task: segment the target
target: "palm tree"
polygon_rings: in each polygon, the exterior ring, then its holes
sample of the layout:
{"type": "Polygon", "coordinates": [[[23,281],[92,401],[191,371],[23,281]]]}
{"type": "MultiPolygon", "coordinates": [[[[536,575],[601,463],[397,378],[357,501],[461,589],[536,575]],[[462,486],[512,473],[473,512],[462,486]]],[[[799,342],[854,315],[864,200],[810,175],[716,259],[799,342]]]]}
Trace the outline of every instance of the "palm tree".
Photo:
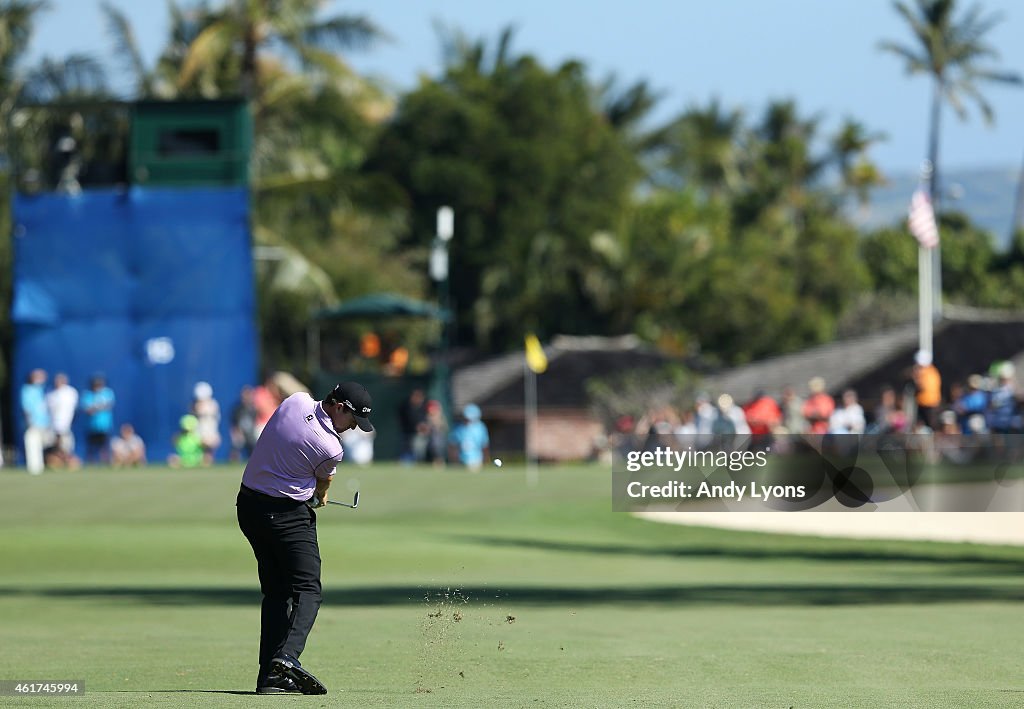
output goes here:
{"type": "Polygon", "coordinates": [[[45,0],[0,0],[0,140],[6,148],[7,138],[8,119],[15,105],[21,90],[21,77],[17,72],[18,65],[27,50],[37,16],[49,7],[45,0]]]}
{"type": "Polygon", "coordinates": [[[690,107],[667,127],[667,143],[664,151],[665,163],[662,177],[679,178],[712,195],[739,191],[743,180],[742,171],[744,128],[744,116],[740,110],[726,110],[717,99],[713,99],[706,107],[690,107]]]}
{"type": "Polygon", "coordinates": [[[838,132],[832,139],[832,149],[840,174],[844,190],[854,195],[861,206],[865,206],[868,202],[870,189],[885,183],[884,177],[875,165],[867,157],[868,150],[876,143],[885,139],[885,135],[881,133],[870,133],[863,123],[852,118],[846,118],[842,124],[838,132]]]}
{"type": "Polygon", "coordinates": [[[0,5],[0,87],[8,98],[15,92],[9,91],[15,82],[15,68],[27,49],[36,18],[40,12],[50,7],[45,0],[1,0],[0,5]]]}
{"type": "Polygon", "coordinates": [[[339,50],[366,46],[384,36],[380,29],[363,16],[340,15],[321,20],[316,17],[317,12],[324,4],[322,0],[230,0],[223,8],[210,14],[208,23],[191,43],[184,58],[178,84],[180,88],[185,88],[203,68],[228,62],[238,62],[241,94],[259,108],[262,83],[261,51],[272,45],[279,46],[304,64],[316,65],[326,58],[318,50],[339,50]]]}
{"type": "Polygon", "coordinates": [[[985,62],[998,60],[1000,54],[983,39],[1003,19],[999,13],[983,15],[979,5],[972,5],[960,18],[954,17],[957,0],[915,0],[913,5],[902,0],[894,2],[895,11],[908,23],[916,42],[910,46],[891,41],[880,42],[879,47],[904,59],[907,72],[929,74],[933,79],[928,146],[928,157],[932,166],[929,187],[937,207],[940,198],[939,185],[939,142],[941,109],[944,102],[949,103],[961,119],[967,118],[966,101],[976,104],[986,122],[991,123],[994,117],[993,109],[980,92],[979,84],[987,82],[1017,85],[1023,83],[1019,74],[982,66],[985,62]]]}
{"type": "Polygon", "coordinates": [[[153,73],[146,67],[131,24],[126,15],[114,6],[107,2],[102,2],[101,7],[108,26],[108,32],[113,40],[115,54],[119,56],[124,67],[132,76],[134,81],[133,91],[137,96],[145,98],[154,95],[154,80],[153,73]]]}

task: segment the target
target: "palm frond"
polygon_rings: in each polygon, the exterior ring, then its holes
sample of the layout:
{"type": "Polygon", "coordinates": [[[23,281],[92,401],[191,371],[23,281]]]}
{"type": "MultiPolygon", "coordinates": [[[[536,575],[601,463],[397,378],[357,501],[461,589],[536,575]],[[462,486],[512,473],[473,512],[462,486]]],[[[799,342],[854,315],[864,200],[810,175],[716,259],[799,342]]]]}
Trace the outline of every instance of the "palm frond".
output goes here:
{"type": "Polygon", "coordinates": [[[179,90],[188,86],[204,66],[221,61],[233,42],[234,37],[232,28],[226,19],[220,19],[213,22],[204,28],[189,46],[178,79],[178,86],[179,90]]]}
{"type": "Polygon", "coordinates": [[[364,49],[376,42],[387,38],[384,32],[368,19],[362,16],[340,16],[321,22],[312,24],[303,28],[299,34],[302,42],[322,49],[346,50],[351,49],[364,49]]]}
{"type": "Polygon", "coordinates": [[[880,41],[877,46],[880,50],[894,54],[902,58],[906,63],[906,73],[913,74],[927,72],[930,70],[930,64],[926,55],[920,54],[910,48],[891,41],[880,41]]]}
{"type": "Polygon", "coordinates": [[[979,91],[975,82],[968,80],[964,80],[958,83],[956,87],[957,91],[973,101],[978,107],[986,124],[991,125],[994,121],[994,112],[992,107],[979,91]]]}
{"type": "Polygon", "coordinates": [[[125,14],[108,2],[102,2],[101,8],[107,23],[107,29],[113,40],[114,53],[119,57],[126,70],[134,77],[136,91],[144,97],[150,96],[154,93],[153,88],[153,77],[146,67],[140,51],[130,22],[125,14]]]}
{"type": "Polygon", "coordinates": [[[504,69],[508,66],[512,56],[512,46],[517,29],[514,25],[506,25],[500,33],[494,55],[492,70],[496,71],[504,69]]]}
{"type": "Polygon", "coordinates": [[[27,73],[22,90],[21,98],[31,102],[55,102],[88,98],[111,98],[104,69],[101,63],[94,56],[83,54],[73,54],[58,60],[44,57],[39,64],[27,73]]]}
{"type": "Polygon", "coordinates": [[[33,29],[34,22],[38,14],[51,8],[50,3],[46,0],[7,0],[0,9],[0,65],[10,70],[16,61],[23,55],[29,44],[33,29]]]}

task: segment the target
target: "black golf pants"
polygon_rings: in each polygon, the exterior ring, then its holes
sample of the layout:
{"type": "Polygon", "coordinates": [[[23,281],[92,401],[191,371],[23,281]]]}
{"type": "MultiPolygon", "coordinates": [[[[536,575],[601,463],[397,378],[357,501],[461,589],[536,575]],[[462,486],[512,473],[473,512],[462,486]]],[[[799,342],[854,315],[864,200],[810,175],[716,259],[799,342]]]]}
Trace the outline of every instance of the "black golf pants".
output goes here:
{"type": "Polygon", "coordinates": [[[265,673],[273,656],[282,653],[298,658],[303,650],[321,604],[321,562],[317,540],[315,512],[304,503],[285,498],[277,498],[253,492],[243,487],[237,499],[237,512],[239,527],[251,545],[258,564],[258,572],[262,594],[261,631],[259,659],[261,670],[265,673]]]}

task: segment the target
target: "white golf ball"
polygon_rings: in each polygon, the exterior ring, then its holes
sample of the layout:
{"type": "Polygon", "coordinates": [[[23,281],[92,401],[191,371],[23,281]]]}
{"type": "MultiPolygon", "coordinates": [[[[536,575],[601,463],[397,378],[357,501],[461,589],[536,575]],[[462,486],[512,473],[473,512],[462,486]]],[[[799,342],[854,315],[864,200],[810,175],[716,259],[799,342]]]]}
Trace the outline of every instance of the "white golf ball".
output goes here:
{"type": "Polygon", "coordinates": [[[502,462],[501,459],[497,459],[497,458],[493,461],[495,466],[500,467],[502,466],[502,462]]]}

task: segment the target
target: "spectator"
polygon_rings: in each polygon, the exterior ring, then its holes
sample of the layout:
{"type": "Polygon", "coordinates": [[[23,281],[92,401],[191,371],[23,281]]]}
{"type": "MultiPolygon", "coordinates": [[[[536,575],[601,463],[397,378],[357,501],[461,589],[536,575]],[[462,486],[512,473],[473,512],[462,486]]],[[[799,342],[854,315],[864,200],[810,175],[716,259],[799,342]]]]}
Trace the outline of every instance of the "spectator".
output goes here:
{"type": "Polygon", "coordinates": [[[783,419],[783,412],[775,400],[767,395],[763,390],[755,392],[753,400],[743,408],[746,420],[749,426],[751,433],[757,436],[764,436],[770,433],[780,425],[783,419]]]}
{"type": "Polygon", "coordinates": [[[370,360],[377,360],[381,355],[382,348],[380,338],[375,332],[365,332],[360,339],[360,355],[364,358],[370,360]]]}
{"type": "Polygon", "coordinates": [[[461,420],[452,430],[450,436],[450,459],[457,460],[472,472],[477,472],[481,470],[484,459],[490,457],[489,448],[489,435],[486,426],[481,420],[481,410],[476,404],[469,404],[464,407],[461,420]]]}
{"type": "Polygon", "coordinates": [[[24,442],[26,465],[28,472],[33,475],[42,474],[45,465],[44,452],[53,442],[50,415],[46,403],[45,384],[48,376],[43,369],[34,369],[29,374],[20,392],[20,401],[25,423],[24,442]]]}
{"type": "Polygon", "coordinates": [[[966,434],[975,433],[981,433],[987,431],[986,413],[989,406],[989,393],[985,390],[983,385],[984,381],[982,376],[978,374],[971,374],[967,380],[967,387],[962,396],[953,402],[953,410],[956,412],[962,433],[966,434]]]}
{"type": "Polygon", "coordinates": [[[1006,361],[998,369],[998,384],[991,394],[988,412],[988,428],[995,433],[1009,433],[1018,431],[1020,427],[1020,421],[1017,412],[1017,408],[1015,384],[1015,373],[1013,365],[1006,361]]]}
{"type": "Polygon", "coordinates": [[[51,421],[54,438],[54,445],[51,460],[53,465],[75,469],[81,464],[75,454],[75,442],[72,430],[72,424],[78,405],[79,396],[77,390],[69,384],[67,375],[63,373],[56,373],[53,380],[54,387],[46,396],[46,401],[51,421]]]}
{"type": "Polygon", "coordinates": [[[808,423],[809,432],[813,434],[823,434],[828,433],[829,421],[835,409],[835,403],[832,397],[827,393],[824,379],[820,377],[814,377],[807,382],[811,394],[804,403],[802,411],[803,417],[808,423]]]}
{"type": "Polygon", "coordinates": [[[871,426],[867,429],[868,434],[903,433],[906,426],[906,418],[898,402],[894,387],[886,385],[880,392],[880,401],[874,412],[874,420],[871,426]]]}
{"type": "Polygon", "coordinates": [[[427,442],[424,460],[431,463],[436,467],[442,467],[446,461],[446,450],[449,431],[448,423],[440,402],[431,399],[426,406],[426,438],[427,442]]]}
{"type": "Polygon", "coordinates": [[[398,413],[400,429],[403,440],[403,448],[399,459],[405,463],[422,462],[425,457],[427,426],[426,422],[427,412],[424,391],[417,387],[410,394],[408,398],[401,406],[398,413]]]}
{"type": "Polygon", "coordinates": [[[134,467],[146,464],[146,448],[143,440],[135,431],[131,423],[123,423],[120,428],[119,435],[111,439],[110,444],[113,467],[134,467]]]}
{"type": "MultiPolygon", "coordinates": [[[[679,436],[694,436],[698,433],[695,418],[695,412],[691,409],[687,409],[682,413],[679,421],[673,431],[674,435],[679,436]]],[[[691,442],[688,439],[687,443],[691,442]]]]}
{"type": "Polygon", "coordinates": [[[94,375],[90,381],[90,388],[80,396],[80,406],[87,415],[86,462],[109,462],[109,456],[108,445],[110,436],[113,430],[113,408],[115,404],[115,394],[106,384],[105,379],[102,375],[94,375]]]}
{"type": "Polygon", "coordinates": [[[953,409],[941,411],[939,418],[940,424],[939,435],[935,443],[938,455],[943,459],[952,463],[963,464],[971,462],[977,452],[975,448],[963,445],[961,429],[957,414],[953,409]]]}
{"type": "Polygon", "coordinates": [[[615,420],[613,430],[609,437],[610,441],[610,445],[614,454],[624,456],[631,450],[635,449],[636,445],[636,439],[635,435],[636,423],[633,417],[627,414],[619,415],[615,420]]]}
{"type": "Polygon", "coordinates": [[[213,397],[212,385],[204,381],[199,381],[194,388],[194,399],[192,407],[192,413],[197,419],[196,431],[202,446],[204,464],[209,465],[213,462],[216,452],[221,444],[220,425],[221,416],[219,403],[213,397]]]}
{"type": "Polygon", "coordinates": [[[201,440],[197,432],[198,422],[197,418],[191,414],[187,414],[179,419],[179,431],[174,438],[175,453],[169,457],[168,464],[172,467],[182,467],[191,468],[199,466],[203,461],[204,452],[201,440]]]}
{"type": "Polygon", "coordinates": [[[864,411],[858,400],[857,393],[852,389],[847,389],[842,396],[842,407],[835,410],[829,419],[829,433],[858,434],[864,433],[866,426],[864,411]]]}
{"type": "Polygon", "coordinates": [[[409,350],[403,346],[399,345],[391,350],[384,368],[384,373],[390,376],[400,376],[404,374],[408,365],[409,359],[409,350]]]}
{"type": "Polygon", "coordinates": [[[644,441],[643,450],[652,451],[664,446],[671,446],[673,442],[671,437],[679,423],[678,415],[672,407],[667,405],[661,405],[650,408],[637,423],[635,432],[638,439],[644,441]]]}
{"type": "Polygon", "coordinates": [[[257,439],[283,399],[280,392],[272,376],[268,376],[265,380],[263,385],[257,387],[253,393],[253,403],[256,413],[254,430],[257,439]]]}
{"type": "Polygon", "coordinates": [[[749,435],[751,431],[742,408],[736,405],[731,395],[724,393],[718,397],[718,405],[719,415],[713,427],[713,433],[718,434],[725,434],[734,433],[740,435],[749,435]]]}
{"type": "Polygon", "coordinates": [[[783,425],[786,433],[795,434],[801,434],[805,432],[807,428],[807,422],[803,414],[803,410],[804,400],[796,394],[795,388],[791,385],[787,385],[782,389],[781,406],[783,417],[783,425]]]}
{"type": "Polygon", "coordinates": [[[696,445],[702,448],[709,443],[714,432],[714,428],[719,416],[719,412],[716,406],[711,402],[710,397],[706,392],[701,392],[697,394],[695,401],[695,422],[697,429],[696,445]]]}
{"type": "Polygon", "coordinates": [[[346,458],[357,465],[364,466],[372,464],[374,456],[374,439],[377,431],[367,432],[357,427],[339,433],[346,458]]]}
{"type": "Polygon", "coordinates": [[[916,392],[917,414],[917,423],[926,425],[932,430],[936,430],[938,423],[938,408],[941,403],[941,375],[932,360],[932,353],[925,350],[919,350],[915,356],[915,363],[912,376],[916,392]]]}
{"type": "Polygon", "coordinates": [[[231,429],[230,430],[232,450],[231,455],[232,460],[248,460],[256,441],[256,418],[257,414],[253,398],[253,388],[249,386],[243,386],[240,392],[240,399],[232,411],[231,429]]]}

